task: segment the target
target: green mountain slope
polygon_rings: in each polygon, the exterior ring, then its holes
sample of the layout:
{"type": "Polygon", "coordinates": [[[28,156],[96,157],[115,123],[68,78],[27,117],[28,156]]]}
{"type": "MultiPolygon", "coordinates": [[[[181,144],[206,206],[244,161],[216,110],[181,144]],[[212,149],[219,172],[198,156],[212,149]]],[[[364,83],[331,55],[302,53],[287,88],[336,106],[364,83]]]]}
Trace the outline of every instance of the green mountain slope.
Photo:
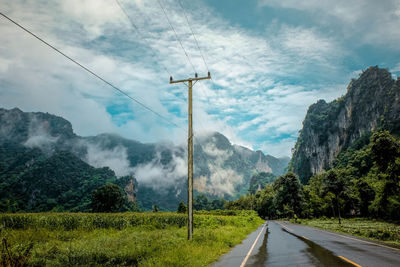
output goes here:
{"type": "Polygon", "coordinates": [[[0,145],[0,161],[1,165],[0,172],[0,200],[3,211],[47,211],[51,210],[64,211],[90,211],[90,200],[92,191],[107,183],[114,183],[119,185],[123,188],[130,183],[133,177],[125,177],[117,179],[113,171],[108,168],[94,168],[83,161],[70,152],[66,151],[57,151],[48,157],[38,148],[31,149],[16,143],[7,143],[0,145]]]}

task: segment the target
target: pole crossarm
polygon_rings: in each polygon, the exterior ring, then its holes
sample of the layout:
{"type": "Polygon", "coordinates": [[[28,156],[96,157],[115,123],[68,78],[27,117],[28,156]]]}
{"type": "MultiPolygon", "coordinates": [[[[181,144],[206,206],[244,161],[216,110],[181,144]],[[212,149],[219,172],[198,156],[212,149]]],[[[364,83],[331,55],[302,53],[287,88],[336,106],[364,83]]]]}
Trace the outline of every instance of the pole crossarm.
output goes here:
{"type": "Polygon", "coordinates": [[[171,75],[170,80],[170,84],[179,83],[185,83],[188,87],[188,128],[188,226],[188,240],[192,240],[193,236],[193,168],[193,131],[192,126],[193,122],[192,109],[192,88],[195,83],[200,80],[212,79],[209,71],[207,77],[198,77],[197,73],[195,73],[195,77],[187,79],[174,81],[171,75]]]}
{"type": "Polygon", "coordinates": [[[210,72],[208,72],[208,76],[204,77],[197,77],[197,73],[195,78],[191,78],[180,80],[173,80],[172,75],[170,78],[170,84],[181,83],[183,83],[191,81],[196,81],[208,79],[212,79],[211,78],[210,72]]]}

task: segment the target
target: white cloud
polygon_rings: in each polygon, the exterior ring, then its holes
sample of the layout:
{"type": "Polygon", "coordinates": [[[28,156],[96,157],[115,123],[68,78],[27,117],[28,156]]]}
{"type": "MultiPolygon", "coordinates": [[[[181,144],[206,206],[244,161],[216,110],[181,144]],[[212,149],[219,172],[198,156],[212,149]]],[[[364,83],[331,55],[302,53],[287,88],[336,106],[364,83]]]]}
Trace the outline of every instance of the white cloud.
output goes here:
{"type": "Polygon", "coordinates": [[[104,149],[95,144],[91,144],[87,142],[81,143],[87,147],[87,154],[85,160],[87,163],[97,168],[102,167],[108,167],[114,171],[117,176],[121,176],[132,175],[134,171],[129,162],[127,155],[127,151],[125,147],[118,146],[110,150],[104,149]]]}
{"type": "Polygon", "coordinates": [[[332,39],[326,38],[319,36],[314,30],[300,27],[293,27],[283,26],[279,37],[281,43],[285,48],[291,52],[296,54],[298,58],[302,58],[305,61],[314,61],[316,60],[328,64],[328,60],[331,59],[332,52],[337,52],[335,46],[335,41],[332,39]]]}
{"type": "Polygon", "coordinates": [[[393,72],[400,72],[400,63],[398,63],[395,67],[390,70],[393,72]]]}
{"type": "Polygon", "coordinates": [[[226,194],[233,196],[235,192],[235,185],[242,183],[243,177],[235,172],[235,171],[229,168],[223,168],[216,166],[210,164],[209,167],[212,173],[210,177],[201,176],[194,181],[194,189],[201,193],[205,193],[217,196],[222,197],[226,194]]]}
{"type": "Polygon", "coordinates": [[[262,150],[271,155],[273,155],[276,157],[287,157],[287,156],[291,157],[291,150],[294,146],[297,138],[286,138],[284,139],[283,139],[278,142],[264,142],[262,145],[262,150]]]}
{"type": "Polygon", "coordinates": [[[47,130],[49,126],[48,122],[39,123],[36,119],[36,117],[32,117],[29,124],[28,133],[28,139],[22,144],[24,145],[31,148],[36,147],[40,148],[44,150],[50,150],[52,144],[56,143],[59,138],[59,136],[51,136],[49,132],[47,130]]]}
{"type": "Polygon", "coordinates": [[[134,168],[134,175],[137,180],[139,184],[158,190],[168,188],[175,185],[180,184],[187,174],[187,163],[185,159],[179,156],[172,150],[172,161],[165,165],[161,163],[161,154],[157,153],[156,157],[152,161],[148,163],[140,164],[134,168]]]}
{"type": "MultiPolygon", "coordinates": [[[[232,152],[216,148],[216,141],[214,136],[206,144],[202,146],[203,151],[210,157],[208,164],[208,168],[210,172],[210,176],[205,176],[195,177],[194,183],[194,187],[198,192],[205,193],[221,197],[226,194],[230,195],[234,195],[235,191],[235,186],[243,182],[243,176],[239,174],[235,171],[230,168],[223,165],[226,160],[232,155],[232,152]]],[[[201,139],[205,138],[209,138],[209,134],[204,134],[201,139]]]]}
{"type": "MultiPolygon", "coordinates": [[[[190,12],[189,17],[214,79],[197,83],[194,88],[194,119],[195,133],[209,130],[222,132],[235,144],[257,148],[261,148],[260,138],[285,132],[296,135],[308,105],[327,94],[324,88],[320,89],[315,83],[311,88],[283,83],[286,78],[295,79],[316,68],[323,77],[337,73],[337,64],[346,54],[340,44],[313,28],[286,25],[270,26],[262,35],[237,26],[233,26],[201,3],[195,2],[196,12],[190,12]]],[[[13,1],[4,4],[4,12],[39,35],[159,113],[185,128],[187,119],[186,87],[168,85],[168,74],[163,71],[163,66],[167,66],[176,79],[188,77],[193,74],[189,64],[158,6],[149,1],[120,1],[141,31],[138,35],[114,1],[97,0],[49,2],[42,0],[37,2],[13,1]]],[[[0,92],[0,105],[9,108],[17,106],[26,111],[45,111],[62,116],[71,121],[77,133],[83,135],[91,135],[103,132],[116,132],[124,136],[146,142],[168,139],[180,143],[187,133],[170,125],[114,91],[3,19],[0,19],[0,29],[5,40],[0,46],[0,79],[5,85],[0,92]],[[110,110],[121,106],[125,107],[116,114],[110,110]],[[22,72],[25,79],[19,79],[22,72]]],[[[164,1],[168,13],[189,55],[201,76],[207,72],[181,12],[173,7],[173,1],[164,1]]],[[[327,91],[337,97],[340,93],[327,91]]]]}
{"type": "Polygon", "coordinates": [[[322,27],[337,25],[337,31],[343,33],[342,38],[354,38],[360,44],[377,44],[389,45],[393,48],[398,50],[398,43],[400,40],[400,31],[397,30],[400,26],[400,18],[399,14],[400,6],[400,2],[396,0],[377,1],[373,0],[354,0],[350,1],[344,0],[338,0],[334,1],[326,0],[309,0],[305,1],[287,0],[259,0],[260,6],[275,7],[289,9],[294,9],[309,13],[318,23],[322,27]]]}
{"type": "Polygon", "coordinates": [[[85,38],[91,38],[93,39],[100,36],[104,33],[104,29],[110,24],[116,24],[120,27],[123,23],[123,19],[119,13],[118,6],[114,5],[115,4],[110,5],[110,1],[88,0],[69,0],[67,1],[60,1],[59,3],[62,11],[70,20],[75,21],[79,23],[84,27],[86,34],[85,38]]]}

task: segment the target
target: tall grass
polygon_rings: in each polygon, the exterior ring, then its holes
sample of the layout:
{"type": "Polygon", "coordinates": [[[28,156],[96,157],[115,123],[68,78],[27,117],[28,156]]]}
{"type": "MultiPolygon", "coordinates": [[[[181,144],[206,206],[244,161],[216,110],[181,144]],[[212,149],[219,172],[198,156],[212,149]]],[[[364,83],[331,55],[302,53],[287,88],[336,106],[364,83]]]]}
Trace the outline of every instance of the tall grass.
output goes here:
{"type": "MultiPolygon", "coordinates": [[[[8,259],[15,260],[19,258],[23,265],[34,266],[69,266],[73,265],[88,266],[206,266],[217,259],[221,255],[237,244],[260,225],[263,221],[253,212],[244,212],[239,215],[213,215],[213,213],[224,214],[223,210],[218,212],[201,212],[194,216],[194,239],[190,243],[186,238],[186,215],[174,213],[131,213],[109,214],[63,213],[13,214],[0,214],[0,238],[7,241],[9,251],[13,253],[8,259]]],[[[8,257],[5,250],[0,250],[2,258],[8,257]]]]}
{"type": "MultiPolygon", "coordinates": [[[[173,226],[182,227],[187,225],[187,217],[185,214],[169,213],[128,213],[37,213],[3,214],[0,215],[0,226],[10,229],[44,228],[50,230],[70,230],[79,229],[92,230],[102,228],[124,229],[130,227],[145,225],[153,226],[159,229],[163,229],[168,226],[173,226]]],[[[258,219],[254,211],[245,211],[237,212],[227,215],[222,212],[201,212],[194,216],[194,227],[226,225],[230,225],[241,226],[258,219]],[[215,214],[224,214],[222,215],[213,215],[215,214]]]]}

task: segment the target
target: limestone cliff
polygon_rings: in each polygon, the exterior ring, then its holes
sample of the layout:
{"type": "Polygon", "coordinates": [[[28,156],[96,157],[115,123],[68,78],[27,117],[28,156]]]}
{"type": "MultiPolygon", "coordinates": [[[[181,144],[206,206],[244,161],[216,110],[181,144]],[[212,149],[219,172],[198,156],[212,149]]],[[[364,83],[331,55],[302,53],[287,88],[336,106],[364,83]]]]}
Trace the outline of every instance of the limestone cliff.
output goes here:
{"type": "Polygon", "coordinates": [[[128,202],[136,203],[136,187],[133,179],[130,179],[129,183],[125,186],[124,190],[126,194],[128,202]]]}
{"type": "Polygon", "coordinates": [[[307,114],[303,122],[303,126],[293,151],[293,157],[288,168],[298,174],[303,183],[307,183],[311,176],[331,167],[338,154],[345,149],[365,133],[381,128],[387,129],[394,133],[400,133],[400,106],[399,102],[400,92],[400,79],[393,80],[391,74],[385,69],[381,69],[377,67],[371,67],[362,73],[358,79],[353,79],[348,86],[346,94],[340,98],[329,103],[321,100],[309,107],[307,114]]]}

